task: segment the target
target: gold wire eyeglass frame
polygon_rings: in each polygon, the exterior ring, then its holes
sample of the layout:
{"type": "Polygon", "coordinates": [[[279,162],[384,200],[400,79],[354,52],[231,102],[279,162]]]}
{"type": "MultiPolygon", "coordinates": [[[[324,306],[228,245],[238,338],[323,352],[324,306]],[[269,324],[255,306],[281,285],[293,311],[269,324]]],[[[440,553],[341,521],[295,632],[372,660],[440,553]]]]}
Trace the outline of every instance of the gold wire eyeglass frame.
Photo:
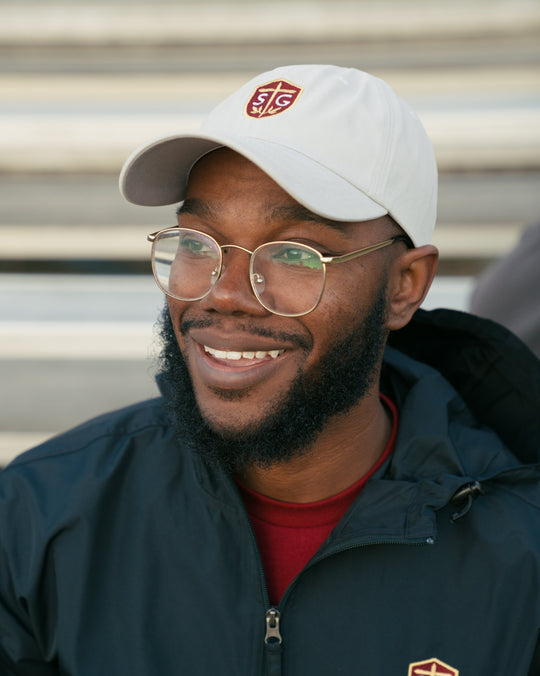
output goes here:
{"type": "Polygon", "coordinates": [[[249,279],[252,290],[259,303],[268,311],[279,316],[290,317],[304,316],[316,309],[322,298],[325,289],[326,279],[326,265],[346,262],[373,252],[391,245],[399,241],[403,241],[410,247],[410,241],[408,237],[403,235],[394,236],[382,242],[344,254],[333,256],[325,256],[318,250],[308,245],[292,241],[276,241],[264,243],[252,251],[239,245],[233,244],[220,245],[212,236],[197,230],[175,226],[161,229],[146,236],[147,240],[152,243],[151,262],[154,277],[159,288],[168,296],[174,299],[186,302],[195,302],[203,299],[211,292],[213,287],[220,277],[223,269],[223,249],[237,249],[243,251],[249,255],[250,266],[249,271],[249,279]],[[317,256],[321,262],[323,278],[320,294],[312,307],[304,312],[296,313],[281,313],[266,305],[259,296],[255,283],[257,274],[253,270],[253,260],[256,253],[268,247],[276,244],[280,245],[287,244],[293,244],[304,250],[308,251],[317,256]],[[196,298],[186,298],[173,293],[160,282],[156,269],[155,247],[160,238],[175,233],[192,233],[206,237],[214,243],[219,253],[219,264],[216,269],[214,279],[209,288],[204,294],[196,298]]]}

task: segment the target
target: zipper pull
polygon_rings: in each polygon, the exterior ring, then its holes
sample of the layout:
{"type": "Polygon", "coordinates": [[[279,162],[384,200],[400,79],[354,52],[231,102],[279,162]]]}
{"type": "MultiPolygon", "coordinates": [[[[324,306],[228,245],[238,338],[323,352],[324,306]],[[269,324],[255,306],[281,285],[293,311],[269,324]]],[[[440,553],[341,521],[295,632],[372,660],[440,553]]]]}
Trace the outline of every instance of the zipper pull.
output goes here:
{"type": "Polygon", "coordinates": [[[265,614],[266,628],[266,633],[264,638],[266,658],[266,663],[265,674],[268,676],[281,676],[282,671],[281,664],[282,639],[279,628],[280,618],[280,614],[278,610],[274,608],[270,608],[265,614]]]}
{"type": "Polygon", "coordinates": [[[272,608],[267,611],[265,616],[266,622],[266,632],[264,641],[267,646],[273,644],[282,644],[282,639],[279,628],[280,614],[278,610],[274,608],[272,608]]]}

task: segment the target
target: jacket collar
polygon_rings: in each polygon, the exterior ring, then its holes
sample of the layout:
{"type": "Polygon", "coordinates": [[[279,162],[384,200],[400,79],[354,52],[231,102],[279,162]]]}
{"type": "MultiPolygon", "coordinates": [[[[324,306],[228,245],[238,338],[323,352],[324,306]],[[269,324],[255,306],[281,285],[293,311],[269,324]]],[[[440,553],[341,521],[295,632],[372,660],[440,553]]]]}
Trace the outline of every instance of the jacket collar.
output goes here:
{"type": "MultiPolygon", "coordinates": [[[[394,453],[369,481],[363,491],[332,534],[329,545],[341,546],[344,542],[394,541],[413,542],[428,541],[436,537],[436,513],[451,504],[454,497],[465,487],[512,477],[525,471],[538,477],[538,468],[524,468],[513,454],[508,451],[495,433],[479,426],[460,396],[441,374],[428,365],[418,362],[393,348],[386,348],[384,390],[398,404],[400,423],[394,453]]],[[[203,489],[225,509],[244,510],[236,486],[229,475],[219,468],[209,466],[195,455],[194,466],[196,476],[203,489]]]]}
{"type": "Polygon", "coordinates": [[[392,348],[385,351],[386,386],[389,395],[397,401],[400,417],[399,430],[393,455],[368,482],[361,494],[332,535],[332,545],[339,546],[340,542],[353,539],[359,542],[379,541],[426,542],[436,538],[436,514],[443,509],[450,506],[449,517],[459,518],[471,508],[475,498],[481,496],[484,486],[499,482],[509,484],[538,483],[538,466],[523,466],[493,431],[479,425],[460,396],[441,374],[431,367],[416,361],[392,348]]]}

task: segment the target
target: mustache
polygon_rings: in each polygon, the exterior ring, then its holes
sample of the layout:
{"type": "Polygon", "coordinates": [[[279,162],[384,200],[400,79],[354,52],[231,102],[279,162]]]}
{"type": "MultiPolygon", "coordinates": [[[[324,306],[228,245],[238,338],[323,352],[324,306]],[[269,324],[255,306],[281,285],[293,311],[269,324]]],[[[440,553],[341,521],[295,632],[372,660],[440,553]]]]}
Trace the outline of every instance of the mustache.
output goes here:
{"type": "MultiPolygon", "coordinates": [[[[312,346],[312,341],[309,341],[303,336],[286,332],[277,331],[261,327],[253,326],[243,323],[239,323],[235,325],[235,330],[240,331],[248,335],[268,338],[276,342],[287,342],[300,348],[305,351],[309,351],[312,346]]],[[[211,327],[219,327],[220,322],[210,318],[200,318],[198,319],[185,319],[181,321],[179,327],[180,333],[184,336],[189,333],[192,329],[205,329],[211,327]]]]}

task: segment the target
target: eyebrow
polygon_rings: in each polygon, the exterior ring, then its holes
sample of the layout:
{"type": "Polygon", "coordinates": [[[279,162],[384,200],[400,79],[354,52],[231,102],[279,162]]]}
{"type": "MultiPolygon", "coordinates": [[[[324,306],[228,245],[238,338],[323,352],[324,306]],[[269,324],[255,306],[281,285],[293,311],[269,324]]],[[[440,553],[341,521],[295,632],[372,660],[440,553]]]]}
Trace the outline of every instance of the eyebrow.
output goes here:
{"type": "Polygon", "coordinates": [[[316,214],[300,204],[294,204],[292,205],[282,205],[274,207],[271,212],[271,217],[275,219],[315,222],[327,226],[334,227],[334,224],[330,220],[316,214]]]}
{"type": "MultiPolygon", "coordinates": [[[[317,214],[300,204],[293,204],[289,205],[283,205],[271,206],[269,209],[269,220],[299,222],[311,222],[341,233],[350,237],[350,232],[348,228],[349,223],[336,221],[331,220],[317,214]]],[[[207,202],[198,198],[187,198],[177,209],[177,215],[184,213],[210,219],[217,217],[217,211],[207,202]]]]}
{"type": "Polygon", "coordinates": [[[351,223],[332,220],[315,213],[300,204],[275,206],[272,212],[272,217],[283,220],[311,222],[340,233],[348,239],[352,238],[350,227],[351,223]]]}
{"type": "Polygon", "coordinates": [[[206,202],[197,198],[187,198],[177,209],[176,214],[178,215],[185,213],[196,215],[202,217],[212,217],[215,213],[211,206],[206,202]]]}

